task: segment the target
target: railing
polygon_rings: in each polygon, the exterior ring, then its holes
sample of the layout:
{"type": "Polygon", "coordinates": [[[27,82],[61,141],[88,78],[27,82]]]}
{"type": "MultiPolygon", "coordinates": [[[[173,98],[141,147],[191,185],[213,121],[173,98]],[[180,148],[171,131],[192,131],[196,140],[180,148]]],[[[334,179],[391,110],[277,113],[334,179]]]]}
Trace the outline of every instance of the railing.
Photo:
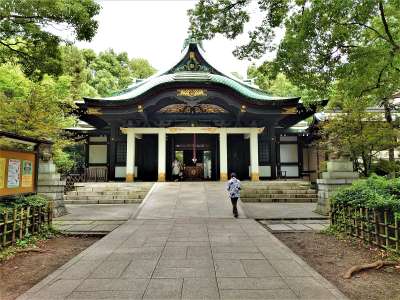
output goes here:
{"type": "Polygon", "coordinates": [[[52,204],[50,201],[47,206],[38,207],[30,206],[17,208],[13,208],[11,211],[5,209],[0,212],[0,248],[15,244],[16,241],[23,239],[26,235],[38,233],[42,232],[46,227],[50,227],[52,223],[52,204]]]}
{"type": "Polygon", "coordinates": [[[331,224],[337,227],[341,231],[348,235],[353,236],[362,240],[367,244],[378,246],[382,248],[400,253],[400,244],[399,240],[400,232],[400,218],[388,210],[381,210],[365,208],[356,208],[345,206],[331,205],[331,224]]]}
{"type": "Polygon", "coordinates": [[[66,180],[66,184],[64,189],[64,193],[65,193],[74,189],[74,184],[80,182],[104,182],[108,181],[108,171],[107,167],[90,167],[85,169],[80,174],[79,172],[67,174],[63,176],[63,180],[64,178],[66,180]]]}

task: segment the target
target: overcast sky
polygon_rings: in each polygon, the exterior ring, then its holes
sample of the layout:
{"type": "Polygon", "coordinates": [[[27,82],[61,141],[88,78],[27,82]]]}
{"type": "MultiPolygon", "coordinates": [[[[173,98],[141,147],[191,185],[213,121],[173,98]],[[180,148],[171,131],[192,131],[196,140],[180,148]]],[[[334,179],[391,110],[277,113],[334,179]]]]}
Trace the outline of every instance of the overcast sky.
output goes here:
{"type": "MultiPolygon", "coordinates": [[[[77,42],[77,46],[81,48],[91,48],[97,52],[112,48],[118,52],[126,51],[130,58],[139,57],[146,58],[158,70],[164,70],[176,63],[180,56],[184,40],[187,36],[187,32],[189,25],[187,10],[196,4],[197,0],[129,0],[122,1],[112,0],[97,0],[103,8],[97,18],[99,22],[99,27],[96,35],[90,43],[82,42],[77,42]]],[[[203,45],[210,62],[225,71],[230,72],[236,71],[243,76],[251,63],[247,60],[243,61],[236,59],[232,53],[236,45],[242,44],[245,39],[244,35],[241,39],[231,41],[219,36],[210,41],[204,41],[203,45]]]]}

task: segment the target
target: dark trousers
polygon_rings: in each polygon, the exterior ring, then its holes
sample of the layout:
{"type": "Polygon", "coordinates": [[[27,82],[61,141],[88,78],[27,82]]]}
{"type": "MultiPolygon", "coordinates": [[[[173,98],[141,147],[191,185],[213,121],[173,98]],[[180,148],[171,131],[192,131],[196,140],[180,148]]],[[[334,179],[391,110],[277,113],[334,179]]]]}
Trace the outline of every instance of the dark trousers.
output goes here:
{"type": "Polygon", "coordinates": [[[233,209],[233,213],[234,215],[238,215],[237,205],[238,197],[232,197],[231,200],[233,209]]]}

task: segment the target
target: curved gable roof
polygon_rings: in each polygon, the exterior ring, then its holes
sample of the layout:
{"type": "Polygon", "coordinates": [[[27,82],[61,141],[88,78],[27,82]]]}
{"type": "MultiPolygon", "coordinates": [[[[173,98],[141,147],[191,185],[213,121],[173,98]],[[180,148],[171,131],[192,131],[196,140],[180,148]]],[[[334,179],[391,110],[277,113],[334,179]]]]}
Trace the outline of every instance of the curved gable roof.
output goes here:
{"type": "Polygon", "coordinates": [[[278,97],[270,95],[264,91],[238,79],[229,74],[226,74],[218,70],[209,64],[205,57],[205,54],[200,44],[191,40],[187,40],[183,51],[184,55],[173,67],[163,72],[159,72],[148,78],[132,85],[113,96],[101,98],[83,98],[90,100],[117,101],[124,101],[133,99],[162,84],[178,82],[183,82],[196,83],[196,82],[220,84],[229,87],[247,98],[259,101],[299,100],[301,97],[278,97]]]}

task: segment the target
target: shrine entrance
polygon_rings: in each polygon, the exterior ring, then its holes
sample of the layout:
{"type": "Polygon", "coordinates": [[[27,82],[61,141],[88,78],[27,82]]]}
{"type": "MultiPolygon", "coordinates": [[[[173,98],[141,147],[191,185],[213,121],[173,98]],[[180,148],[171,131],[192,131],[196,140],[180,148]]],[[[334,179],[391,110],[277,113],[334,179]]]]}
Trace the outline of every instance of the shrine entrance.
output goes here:
{"type": "Polygon", "coordinates": [[[166,180],[172,180],[172,163],[175,159],[179,161],[182,167],[182,179],[186,181],[213,180],[219,180],[218,159],[218,134],[169,134],[167,137],[167,153],[166,180]]]}

